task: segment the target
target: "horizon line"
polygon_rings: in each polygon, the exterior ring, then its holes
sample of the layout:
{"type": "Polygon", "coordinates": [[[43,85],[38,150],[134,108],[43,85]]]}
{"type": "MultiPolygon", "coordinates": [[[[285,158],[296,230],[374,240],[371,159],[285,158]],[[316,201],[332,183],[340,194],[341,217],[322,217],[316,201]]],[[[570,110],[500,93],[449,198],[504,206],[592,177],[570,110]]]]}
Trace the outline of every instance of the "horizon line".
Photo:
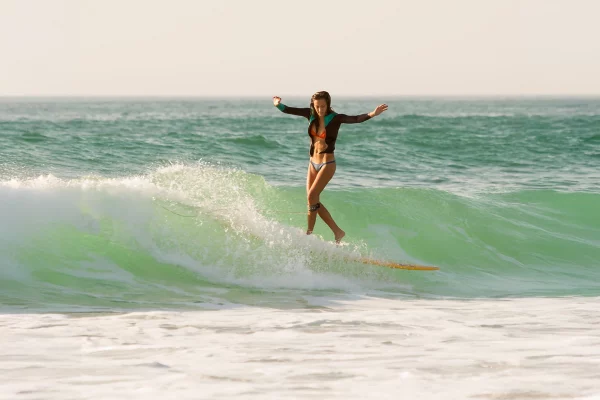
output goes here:
{"type": "MultiPolygon", "coordinates": [[[[27,98],[111,98],[115,99],[122,98],[169,98],[200,99],[211,99],[220,98],[224,99],[243,98],[250,99],[267,98],[271,98],[271,95],[248,94],[214,95],[197,95],[175,94],[27,94],[15,95],[11,94],[7,95],[0,94],[0,99],[27,98]]],[[[377,97],[400,98],[600,98],[600,93],[596,94],[578,94],[573,94],[362,94],[364,95],[356,94],[334,95],[338,98],[370,98],[377,97]]],[[[285,94],[286,97],[297,98],[303,98],[311,95],[285,94]]]]}

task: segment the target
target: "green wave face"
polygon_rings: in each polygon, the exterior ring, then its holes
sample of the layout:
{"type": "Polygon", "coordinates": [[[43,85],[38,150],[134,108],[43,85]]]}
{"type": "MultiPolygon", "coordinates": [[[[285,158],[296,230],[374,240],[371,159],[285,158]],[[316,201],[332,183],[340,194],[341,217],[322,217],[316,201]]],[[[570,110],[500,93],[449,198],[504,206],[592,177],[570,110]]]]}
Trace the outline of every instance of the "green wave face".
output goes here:
{"type": "Polygon", "coordinates": [[[305,195],[302,189],[269,186],[262,177],[237,170],[198,164],[164,167],[144,176],[111,179],[95,177],[66,180],[50,176],[29,180],[3,182],[0,188],[2,221],[0,248],[5,256],[0,278],[0,299],[4,307],[46,309],[134,309],[214,307],[232,303],[294,306],[299,295],[338,292],[374,294],[380,296],[471,297],[599,295],[600,289],[600,218],[594,211],[600,196],[592,193],[568,193],[539,190],[477,196],[462,196],[439,190],[412,188],[392,188],[331,190],[321,198],[348,235],[346,244],[340,248],[331,243],[332,234],[322,222],[318,222],[313,236],[305,236],[305,195]],[[398,271],[351,261],[360,256],[441,267],[437,272],[398,271]]]}

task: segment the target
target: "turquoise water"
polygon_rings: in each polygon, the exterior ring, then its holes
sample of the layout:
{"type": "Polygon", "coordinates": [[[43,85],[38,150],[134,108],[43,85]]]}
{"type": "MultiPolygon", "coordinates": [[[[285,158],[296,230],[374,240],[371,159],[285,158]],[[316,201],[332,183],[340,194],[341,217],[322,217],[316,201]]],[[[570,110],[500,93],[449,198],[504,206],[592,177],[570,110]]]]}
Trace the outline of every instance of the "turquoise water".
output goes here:
{"type": "MultiPolygon", "coordinates": [[[[225,303],[295,307],[297,294],[323,296],[335,293],[367,294],[389,298],[441,298],[599,296],[600,284],[600,99],[335,99],[333,109],[346,114],[366,113],[382,102],[389,104],[389,112],[362,124],[342,126],[336,147],[337,173],[321,198],[348,236],[342,249],[331,244],[332,233],[318,220],[314,238],[302,234],[306,221],[305,179],[308,162],[308,141],[304,119],[282,114],[266,99],[0,99],[0,302],[4,310],[50,310],[191,309],[225,303]],[[348,261],[348,255],[440,266],[439,272],[395,271],[348,261]]],[[[307,98],[283,99],[290,106],[306,106],[307,98]]]]}

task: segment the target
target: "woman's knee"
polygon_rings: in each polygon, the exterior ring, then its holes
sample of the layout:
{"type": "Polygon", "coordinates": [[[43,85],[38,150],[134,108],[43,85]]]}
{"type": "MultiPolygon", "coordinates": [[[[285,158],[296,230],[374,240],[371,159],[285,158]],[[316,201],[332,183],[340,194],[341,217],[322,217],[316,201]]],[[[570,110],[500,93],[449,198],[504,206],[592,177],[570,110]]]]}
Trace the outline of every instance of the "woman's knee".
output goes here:
{"type": "Polygon", "coordinates": [[[319,202],[319,196],[321,194],[311,191],[309,191],[307,198],[309,206],[310,205],[315,204],[319,202]]]}

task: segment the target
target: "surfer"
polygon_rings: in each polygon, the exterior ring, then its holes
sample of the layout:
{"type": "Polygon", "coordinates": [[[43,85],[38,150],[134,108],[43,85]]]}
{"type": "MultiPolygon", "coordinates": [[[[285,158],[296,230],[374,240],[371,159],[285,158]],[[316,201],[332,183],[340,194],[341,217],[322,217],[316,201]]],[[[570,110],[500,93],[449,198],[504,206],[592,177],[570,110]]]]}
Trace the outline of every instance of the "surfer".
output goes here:
{"type": "Polygon", "coordinates": [[[273,96],[273,104],[284,113],[304,117],[309,121],[308,132],[311,143],[309,152],[310,156],[307,177],[308,225],[306,234],[310,235],[314,229],[317,213],[334,233],[336,243],[340,242],[345,233],[335,222],[326,208],[320,201],[320,195],[333,176],[336,170],[336,166],[334,153],[336,141],[341,124],[346,123],[351,124],[364,122],[378,115],[387,110],[388,106],[384,104],[377,106],[374,111],[364,114],[353,116],[335,113],[331,107],[331,97],[327,91],[318,91],[311,98],[309,108],[297,108],[284,105],[278,96],[273,96]]]}

